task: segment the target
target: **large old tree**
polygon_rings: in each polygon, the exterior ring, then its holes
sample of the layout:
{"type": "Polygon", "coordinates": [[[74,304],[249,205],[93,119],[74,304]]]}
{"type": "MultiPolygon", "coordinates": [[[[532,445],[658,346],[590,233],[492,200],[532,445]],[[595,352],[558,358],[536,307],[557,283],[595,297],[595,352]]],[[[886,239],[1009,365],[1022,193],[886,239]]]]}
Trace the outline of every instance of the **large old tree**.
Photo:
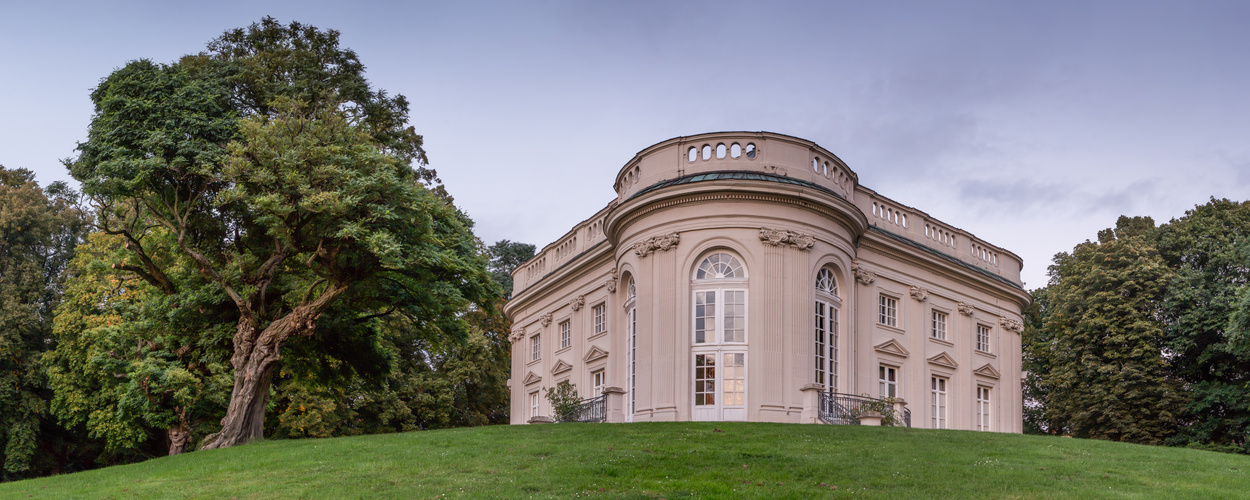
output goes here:
{"type": "MultiPolygon", "coordinates": [[[[266,402],[285,343],[314,334],[327,313],[343,324],[365,324],[390,315],[401,316],[427,337],[460,336],[467,330],[461,314],[472,303],[488,308],[496,292],[468,218],[451,205],[433,173],[426,168],[420,136],[407,126],[408,101],[370,88],[356,54],[338,46],[338,34],[295,23],[284,26],[269,18],[246,29],[230,31],[210,44],[208,51],[167,66],[139,60],[110,74],[91,95],[96,108],[87,139],[68,166],[98,206],[101,230],[117,235],[134,257],[118,265],[166,293],[180,293],[146,240],[156,227],[171,234],[181,257],[226,295],[239,314],[232,338],[233,387],[221,430],[202,441],[201,448],[226,447],[262,437],[266,402]]],[[[375,349],[361,339],[336,349],[375,349]]]]}

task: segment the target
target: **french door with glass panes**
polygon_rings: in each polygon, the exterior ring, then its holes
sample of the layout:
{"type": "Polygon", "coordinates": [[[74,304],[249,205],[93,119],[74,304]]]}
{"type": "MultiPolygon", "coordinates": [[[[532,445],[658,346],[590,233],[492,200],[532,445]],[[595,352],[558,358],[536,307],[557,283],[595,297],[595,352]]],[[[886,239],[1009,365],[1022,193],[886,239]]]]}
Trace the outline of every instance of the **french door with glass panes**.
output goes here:
{"type": "Polygon", "coordinates": [[[746,419],[746,349],[710,349],[694,351],[692,363],[694,378],[694,400],[692,419],[696,421],[740,421],[746,419]]]}

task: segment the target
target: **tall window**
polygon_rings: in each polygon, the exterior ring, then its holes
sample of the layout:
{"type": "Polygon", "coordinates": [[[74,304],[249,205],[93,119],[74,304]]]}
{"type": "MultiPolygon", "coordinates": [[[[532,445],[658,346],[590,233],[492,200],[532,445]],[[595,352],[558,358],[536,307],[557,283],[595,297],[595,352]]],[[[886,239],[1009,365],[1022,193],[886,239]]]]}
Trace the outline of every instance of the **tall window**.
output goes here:
{"type": "Polygon", "coordinates": [[[598,335],[606,332],[606,304],[600,304],[596,305],[592,308],[593,324],[593,335],[598,335]]]}
{"type": "Polygon", "coordinates": [[[947,313],[935,310],[931,311],[931,337],[940,340],[946,340],[947,322],[948,317],[947,313]]]}
{"type": "Polygon", "coordinates": [[[603,393],[605,382],[605,374],[604,370],[597,370],[591,374],[592,376],[592,393],[591,397],[597,397],[603,393]]]}
{"type": "Polygon", "coordinates": [[[881,365],[879,368],[879,398],[892,398],[897,397],[898,392],[897,387],[897,369],[891,366],[881,365]]]}
{"type": "Polygon", "coordinates": [[[697,344],[746,343],[746,307],[745,272],[736,258],[726,253],[716,253],[709,256],[702,261],[695,275],[694,310],[693,314],[694,322],[693,343],[697,344]]]}
{"type": "Polygon", "coordinates": [[[539,393],[537,391],[529,393],[530,405],[530,418],[538,416],[539,406],[539,393]]]}
{"type": "Polygon", "coordinates": [[[935,377],[931,377],[931,418],[932,428],[937,429],[943,429],[947,428],[947,378],[935,377]]]}
{"type": "Polygon", "coordinates": [[[541,335],[534,335],[531,339],[531,361],[535,361],[541,358],[541,335]]]}
{"type": "Polygon", "coordinates": [[[977,431],[991,431],[990,422],[990,388],[979,386],[977,388],[977,431]]]}
{"type": "Polygon", "coordinates": [[[990,352],[990,327],[978,324],[977,327],[976,346],[976,350],[984,352],[990,352]]]}
{"type": "Polygon", "coordinates": [[[628,346],[627,351],[627,380],[629,393],[628,408],[626,415],[627,421],[632,421],[636,408],[636,373],[637,354],[636,287],[633,278],[629,276],[626,287],[626,295],[625,310],[626,330],[628,346]]]}
{"type": "Polygon", "coordinates": [[[571,321],[564,321],[559,324],[560,348],[561,349],[567,348],[571,346],[571,321]]]}
{"type": "Polygon", "coordinates": [[[893,327],[897,327],[897,306],[898,302],[896,298],[885,295],[880,295],[879,300],[879,323],[888,326],[893,327]]]}
{"type": "Polygon", "coordinates": [[[814,306],[815,382],[831,391],[836,391],[838,387],[838,317],[840,301],[832,272],[828,269],[822,269],[817,273],[816,286],[816,298],[814,306]]]}
{"type": "Polygon", "coordinates": [[[746,420],[746,390],[747,294],[747,273],[740,261],[731,254],[716,251],[703,258],[696,269],[691,284],[692,295],[692,351],[694,407],[692,413],[692,420],[746,420]]]}

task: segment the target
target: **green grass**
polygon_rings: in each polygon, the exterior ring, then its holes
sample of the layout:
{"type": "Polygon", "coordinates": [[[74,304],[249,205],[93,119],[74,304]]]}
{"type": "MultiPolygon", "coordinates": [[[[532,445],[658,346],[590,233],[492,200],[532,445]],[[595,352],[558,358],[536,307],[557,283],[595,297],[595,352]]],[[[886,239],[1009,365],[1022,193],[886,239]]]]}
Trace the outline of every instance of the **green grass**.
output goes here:
{"type": "Polygon", "coordinates": [[[746,423],[641,423],[506,426],[316,440],[275,440],[222,450],[205,451],[75,474],[0,484],[0,498],[403,498],[714,498],[737,497],[775,498],[1244,498],[1250,494],[1250,457],[1202,451],[1050,437],[875,427],[746,423]]]}

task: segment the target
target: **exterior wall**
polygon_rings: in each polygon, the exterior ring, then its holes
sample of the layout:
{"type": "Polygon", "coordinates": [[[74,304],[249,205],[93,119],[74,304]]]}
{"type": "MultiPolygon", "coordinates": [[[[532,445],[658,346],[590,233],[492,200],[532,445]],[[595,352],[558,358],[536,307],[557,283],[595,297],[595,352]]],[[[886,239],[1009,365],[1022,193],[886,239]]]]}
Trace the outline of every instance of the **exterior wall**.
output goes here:
{"type": "Polygon", "coordinates": [[[976,429],[976,388],[991,388],[991,430],[1021,433],[1020,356],[1019,326],[1029,299],[1020,284],[1021,260],[1013,254],[857,184],[857,176],[832,154],[809,141],[772,133],[718,133],[672,139],[643,150],[616,175],[618,198],[514,271],[514,297],[504,310],[513,321],[512,423],[526,423],[532,416],[553,416],[542,389],[568,379],[590,398],[593,371],[604,370],[607,385],[626,389],[626,419],[665,421],[705,418],[709,413],[695,410],[694,357],[710,348],[694,345],[694,290],[709,283],[693,281],[695,270],[707,255],[724,251],[740,261],[748,277],[733,286],[746,291],[746,343],[722,346],[726,351],[745,354],[746,402],[742,415],[727,410],[717,418],[786,422],[811,421],[802,389],[814,381],[815,276],[822,267],[832,271],[839,291],[837,392],[878,396],[878,368],[885,363],[899,371],[898,390],[912,412],[913,427],[931,426],[930,377],[947,378],[947,428],[976,429]],[[627,305],[636,310],[636,379],[629,380],[627,305]],[[897,326],[880,325],[877,304],[882,293],[897,300],[897,326]],[[930,338],[930,314],[934,309],[948,314],[946,340],[930,338]],[[976,350],[976,325],[990,327],[989,352],[976,350]],[[594,306],[605,306],[607,332],[594,333],[594,306]],[[572,327],[571,346],[559,346],[559,325],[566,320],[572,327]],[[533,337],[542,339],[539,360],[531,359],[533,337]],[[530,395],[538,391],[538,411],[531,410],[530,395]],[[636,297],[628,297],[628,281],[635,281],[636,297]]]}

